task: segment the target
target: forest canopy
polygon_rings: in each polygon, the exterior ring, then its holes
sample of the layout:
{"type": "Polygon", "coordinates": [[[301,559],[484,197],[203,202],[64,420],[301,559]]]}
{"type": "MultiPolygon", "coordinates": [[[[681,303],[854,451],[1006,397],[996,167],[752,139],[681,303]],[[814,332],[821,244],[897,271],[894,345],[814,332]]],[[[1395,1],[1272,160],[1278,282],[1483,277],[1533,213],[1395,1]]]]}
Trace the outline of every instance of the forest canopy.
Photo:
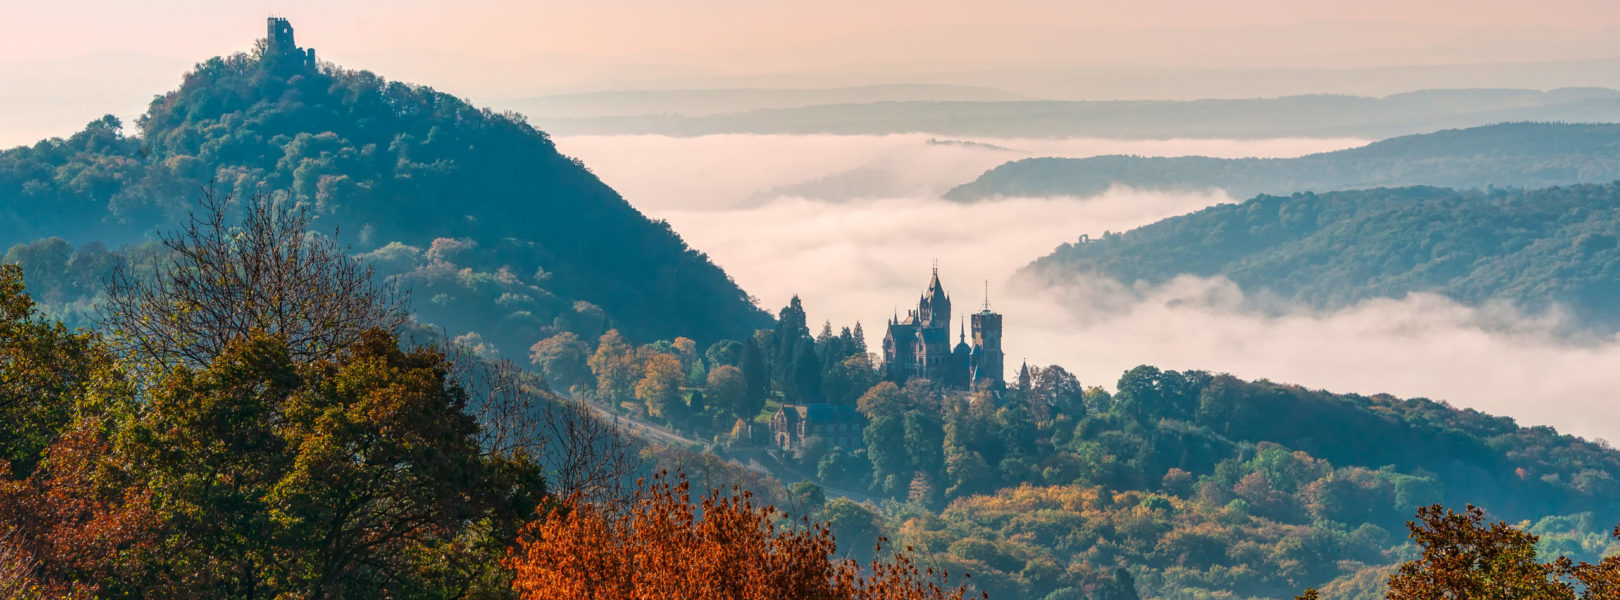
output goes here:
{"type": "Polygon", "coordinates": [[[313,230],[336,237],[376,264],[378,272],[418,291],[416,306],[424,318],[458,336],[472,332],[508,356],[519,357],[532,342],[560,329],[598,336],[603,321],[640,340],[692,334],[709,340],[747,335],[770,320],[707,256],[687,245],[666,223],[646,218],[578,161],[559,153],[547,135],[514,113],[499,114],[444,93],[326,64],[267,60],[262,50],[206,60],[184,76],[179,88],[156,97],[130,133],[117,117],[100,118],[78,133],[0,152],[0,247],[29,244],[6,259],[24,264],[48,308],[89,305],[107,268],[108,252],[143,252],[153,230],[182,222],[205,188],[243,200],[266,194],[313,208],[313,230]]]}
{"type": "Polygon", "coordinates": [[[1266,292],[1282,299],[1321,308],[1343,307],[1365,299],[1432,291],[1472,306],[1500,300],[1532,312],[1562,305],[1585,323],[1605,328],[1620,326],[1620,308],[1612,300],[1620,290],[1620,183],[1525,190],[1460,191],[1429,186],[1257,197],[1239,204],[1220,205],[1125,232],[1066,244],[1026,267],[1021,274],[1039,281],[1062,282],[1098,275],[1126,283],[1162,284],[1180,275],[1229,278],[1247,292],[1266,292]]]}

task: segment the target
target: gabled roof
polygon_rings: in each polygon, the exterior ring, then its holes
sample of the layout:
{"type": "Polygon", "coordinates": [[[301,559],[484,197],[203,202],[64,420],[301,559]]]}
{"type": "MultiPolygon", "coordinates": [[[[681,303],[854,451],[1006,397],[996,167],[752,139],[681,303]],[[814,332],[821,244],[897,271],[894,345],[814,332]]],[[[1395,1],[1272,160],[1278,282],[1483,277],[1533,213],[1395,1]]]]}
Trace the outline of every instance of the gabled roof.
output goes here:
{"type": "Polygon", "coordinates": [[[865,419],[854,407],[846,406],[839,406],[823,403],[796,405],[782,405],[781,410],[788,412],[790,418],[796,417],[803,420],[824,423],[857,422],[865,419]]]}

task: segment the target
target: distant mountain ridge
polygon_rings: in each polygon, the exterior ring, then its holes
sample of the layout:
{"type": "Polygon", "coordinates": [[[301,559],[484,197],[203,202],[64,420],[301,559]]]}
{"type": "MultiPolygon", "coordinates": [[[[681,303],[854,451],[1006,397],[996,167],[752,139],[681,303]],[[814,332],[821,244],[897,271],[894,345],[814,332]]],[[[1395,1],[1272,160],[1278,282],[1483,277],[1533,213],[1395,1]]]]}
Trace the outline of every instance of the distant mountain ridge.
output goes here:
{"type": "Polygon", "coordinates": [[[603,327],[617,327],[633,339],[745,337],[771,321],[705,254],[690,248],[666,223],[646,218],[578,161],[558,153],[548,136],[517,116],[480,109],[454,96],[328,65],[313,66],[301,49],[263,43],[252,53],[209,59],[187,74],[178,89],[157,97],[139,121],[140,137],[126,136],[118,119],[106,117],[67,139],[51,139],[0,153],[0,247],[56,236],[70,244],[51,244],[47,264],[67,263],[69,253],[142,242],[157,228],[173,228],[209,181],[223,195],[281,194],[315,208],[321,230],[339,229],[343,238],[387,274],[419,288],[416,303],[424,317],[454,334],[473,331],[512,358],[525,355],[528,345],[561,328],[599,335],[603,327]]]}
{"type": "Polygon", "coordinates": [[[1500,186],[1532,188],[1566,184],[1599,183],[1620,179],[1620,124],[1504,123],[1493,125],[1390,138],[1361,147],[1285,159],[1182,157],[1101,156],[1086,158],[1032,158],[1005,163],[946,193],[948,200],[971,201],[1000,196],[1096,195],[1116,185],[1142,189],[1187,190],[1223,189],[1237,199],[1262,194],[1283,194],[1394,186],[1427,185],[1461,188],[1500,186]]]}
{"type": "Polygon", "coordinates": [[[617,90],[550,95],[501,101],[500,105],[522,113],[537,121],[556,119],[582,119],[647,115],[679,115],[691,117],[769,109],[785,109],[828,104],[852,104],[891,101],[969,101],[973,102],[1027,100],[1027,97],[994,89],[974,86],[890,84],[816,89],[766,88],[640,90],[617,90]]]}
{"type": "Polygon", "coordinates": [[[1055,282],[1100,276],[1124,282],[1163,283],[1181,274],[1229,278],[1247,292],[1265,291],[1280,298],[1320,308],[1342,307],[1370,297],[1400,297],[1413,292],[1435,292],[1473,306],[1501,300],[1535,311],[1562,304],[1584,322],[1612,330],[1620,326],[1620,307],[1612,301],[1620,291],[1620,182],[1524,190],[1459,191],[1427,186],[1257,197],[1242,203],[1216,206],[1129,231],[1062,246],[1024,268],[1020,275],[1055,282]]]}
{"type": "Polygon", "coordinates": [[[1604,88],[1564,88],[1547,91],[1516,89],[1452,89],[1424,90],[1379,97],[1336,95],[1297,95],[1272,98],[1216,99],[1181,101],[1131,100],[1089,101],[874,101],[752,110],[696,116],[664,113],[586,118],[545,117],[536,121],[557,135],[602,134],[657,134],[681,136],[734,133],[875,135],[919,132],[955,136],[999,137],[1208,138],[1348,137],[1373,139],[1512,121],[1620,122],[1620,91],[1604,88]]]}

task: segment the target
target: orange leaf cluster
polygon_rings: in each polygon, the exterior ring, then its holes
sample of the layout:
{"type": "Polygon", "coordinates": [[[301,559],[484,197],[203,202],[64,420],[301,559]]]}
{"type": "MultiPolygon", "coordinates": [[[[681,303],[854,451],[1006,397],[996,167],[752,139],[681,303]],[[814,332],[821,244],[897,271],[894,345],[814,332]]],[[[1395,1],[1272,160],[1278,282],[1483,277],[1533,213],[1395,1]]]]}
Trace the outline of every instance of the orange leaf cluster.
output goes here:
{"type": "Polygon", "coordinates": [[[673,482],[661,475],[638,488],[629,506],[621,510],[571,499],[551,509],[545,518],[529,525],[507,560],[521,598],[539,600],[964,600],[967,587],[947,588],[945,574],[919,568],[914,562],[900,554],[891,561],[874,561],[867,570],[853,561],[833,558],[837,546],[826,524],[802,522],[804,527],[795,527],[785,514],[770,505],[756,505],[750,492],[711,490],[694,505],[687,480],[681,475],[673,482]]]}

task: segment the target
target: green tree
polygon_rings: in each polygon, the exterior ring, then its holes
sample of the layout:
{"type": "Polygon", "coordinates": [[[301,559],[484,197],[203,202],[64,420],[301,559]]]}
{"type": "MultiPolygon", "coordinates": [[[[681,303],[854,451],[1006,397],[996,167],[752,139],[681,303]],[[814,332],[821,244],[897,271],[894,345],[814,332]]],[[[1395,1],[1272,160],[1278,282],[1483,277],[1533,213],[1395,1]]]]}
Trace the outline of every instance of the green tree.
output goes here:
{"type": "Polygon", "coordinates": [[[551,385],[559,391],[566,392],[577,385],[595,383],[591,381],[591,371],[588,362],[591,355],[588,345],[572,332],[565,331],[535,343],[530,350],[531,364],[539,368],[551,385]]]}
{"type": "Polygon", "coordinates": [[[758,344],[752,340],[744,341],[740,366],[747,385],[747,399],[749,403],[744,411],[739,411],[739,415],[750,418],[764,408],[767,397],[770,393],[770,371],[765,361],[765,357],[758,344]]]}
{"type": "Polygon", "coordinates": [[[711,345],[704,353],[705,358],[712,369],[722,365],[737,367],[742,363],[743,343],[733,340],[721,340],[711,345]]]}
{"type": "Polygon", "coordinates": [[[745,418],[752,418],[756,413],[747,413],[753,406],[748,397],[747,382],[741,370],[735,366],[723,365],[710,371],[707,378],[707,398],[713,406],[745,418]]]}
{"type": "Polygon", "coordinates": [[[206,369],[179,368],[154,390],[150,404],[117,446],[152,494],[165,535],[147,570],[146,587],[159,596],[192,598],[397,597],[421,594],[469,594],[490,576],[492,562],[541,492],[538,470],[484,455],[476,440],[477,424],[464,410],[466,394],[448,378],[450,369],[443,356],[431,351],[403,352],[391,335],[373,330],[335,359],[298,364],[282,340],[262,336],[230,345],[206,369]]]}
{"type": "Polygon", "coordinates": [[[92,409],[81,403],[95,398],[114,399],[128,396],[117,388],[119,381],[112,357],[93,334],[69,331],[59,323],[47,322],[40,317],[31,298],[24,291],[22,270],[14,265],[0,265],[0,459],[7,461],[15,475],[26,476],[42,457],[45,448],[70,426],[75,412],[92,409]]]}

